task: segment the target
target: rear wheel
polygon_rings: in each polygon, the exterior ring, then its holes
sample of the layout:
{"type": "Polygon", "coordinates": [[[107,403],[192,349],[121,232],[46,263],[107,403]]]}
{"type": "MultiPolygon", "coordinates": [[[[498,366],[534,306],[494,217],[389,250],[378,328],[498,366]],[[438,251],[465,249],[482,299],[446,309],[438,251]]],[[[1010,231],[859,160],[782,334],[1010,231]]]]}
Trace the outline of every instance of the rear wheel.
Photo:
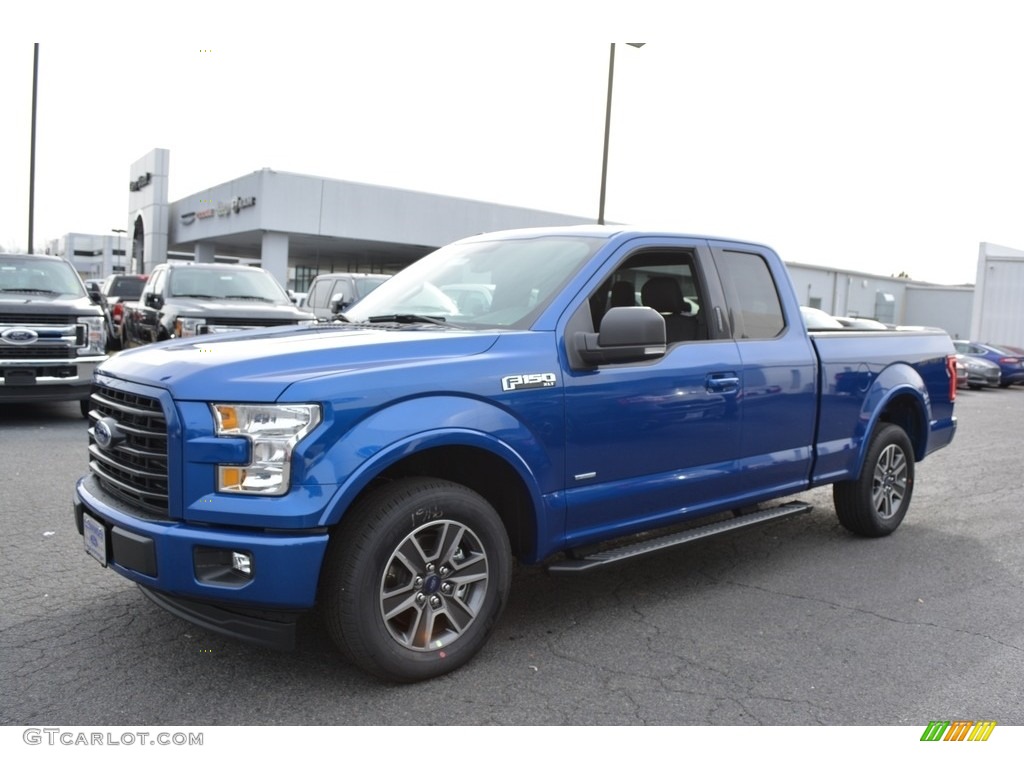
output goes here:
{"type": "Polygon", "coordinates": [[[908,509],[912,494],[914,477],[914,462],[912,444],[903,429],[893,424],[881,424],[876,430],[871,440],[860,475],[858,479],[834,484],[832,493],[839,522],[850,531],[868,537],[887,536],[899,527],[908,509]]]}
{"type": "Polygon", "coordinates": [[[466,487],[443,480],[411,478],[389,484],[353,506],[332,536],[321,585],[325,623],[334,641],[353,663],[369,673],[391,680],[409,682],[445,674],[468,662],[482,647],[504,609],[510,584],[511,556],[506,530],[494,509],[483,497],[466,487]]]}

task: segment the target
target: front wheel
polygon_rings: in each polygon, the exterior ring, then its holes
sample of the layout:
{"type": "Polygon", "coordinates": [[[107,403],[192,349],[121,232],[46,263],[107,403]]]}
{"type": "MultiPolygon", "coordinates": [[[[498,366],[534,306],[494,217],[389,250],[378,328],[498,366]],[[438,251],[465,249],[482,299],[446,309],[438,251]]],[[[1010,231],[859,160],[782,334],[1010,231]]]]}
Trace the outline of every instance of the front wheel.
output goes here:
{"type": "Polygon", "coordinates": [[[903,429],[893,424],[882,424],[876,430],[871,440],[860,475],[857,479],[833,484],[833,495],[836,512],[840,523],[851,532],[868,537],[879,537],[889,535],[899,527],[908,509],[913,489],[914,473],[913,447],[903,429]]]}
{"type": "Polygon", "coordinates": [[[331,538],[321,584],[325,624],[333,640],[354,664],[373,675],[400,682],[411,682],[445,674],[468,662],[482,647],[504,609],[510,584],[511,554],[506,530],[494,509],[483,497],[466,487],[443,480],[413,478],[396,481],[370,494],[348,511],[331,538]]]}

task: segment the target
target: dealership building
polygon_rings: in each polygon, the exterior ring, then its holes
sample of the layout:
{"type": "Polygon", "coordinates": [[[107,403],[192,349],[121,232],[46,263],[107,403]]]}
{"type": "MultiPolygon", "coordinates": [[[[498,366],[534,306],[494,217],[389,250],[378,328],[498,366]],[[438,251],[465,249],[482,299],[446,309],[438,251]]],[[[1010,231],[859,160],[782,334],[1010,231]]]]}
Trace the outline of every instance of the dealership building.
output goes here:
{"type": "MultiPolygon", "coordinates": [[[[107,236],[70,233],[47,249],[69,259],[86,279],[99,279],[118,272],[144,272],[169,259],[261,265],[292,291],[305,291],[316,274],[330,272],[393,273],[446,243],[482,232],[523,227],[592,224],[593,219],[512,206],[272,170],[268,167],[173,201],[168,200],[169,150],[156,148],[131,165],[128,183],[128,218],[126,229],[107,236]]],[[[955,338],[976,338],[992,324],[977,293],[982,289],[991,304],[1003,296],[992,287],[1005,281],[985,279],[998,268],[1000,277],[1013,276],[1004,283],[1019,289],[1017,267],[1024,276],[1024,253],[982,242],[979,252],[979,285],[948,286],[804,264],[786,263],[801,302],[836,315],[871,317],[894,324],[939,326],[955,338]]],[[[1004,342],[1024,344],[1024,316],[1015,305],[1004,342]]]]}
{"type": "Polygon", "coordinates": [[[174,202],[168,200],[169,150],[156,148],[130,166],[127,229],[116,237],[70,234],[54,250],[71,258],[84,277],[99,279],[117,271],[144,272],[169,258],[209,262],[234,262],[259,265],[271,272],[284,286],[303,292],[316,274],[324,272],[362,272],[393,273],[446,243],[481,232],[524,227],[594,223],[593,219],[406,190],[264,169],[191,194],[174,202]]]}

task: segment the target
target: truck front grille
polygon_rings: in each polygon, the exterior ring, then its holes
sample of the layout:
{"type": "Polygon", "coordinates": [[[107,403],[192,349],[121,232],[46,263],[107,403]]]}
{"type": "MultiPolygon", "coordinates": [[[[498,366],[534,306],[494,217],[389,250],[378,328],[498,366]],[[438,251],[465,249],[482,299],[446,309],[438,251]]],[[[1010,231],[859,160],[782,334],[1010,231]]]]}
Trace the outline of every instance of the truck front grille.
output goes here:
{"type": "Polygon", "coordinates": [[[2,312],[0,315],[0,325],[23,326],[27,326],[31,327],[38,326],[56,325],[58,326],[75,324],[77,317],[60,314],[35,314],[11,312],[2,312]]]}
{"type": "Polygon", "coordinates": [[[25,346],[0,345],[0,358],[7,360],[69,360],[77,358],[76,348],[65,345],[50,345],[37,343],[25,346]]]}
{"type": "Polygon", "coordinates": [[[89,441],[89,468],[105,490],[143,512],[162,518],[168,517],[167,424],[160,402],[156,399],[104,386],[96,386],[91,397],[89,441]],[[113,428],[115,437],[106,448],[101,447],[96,438],[96,423],[102,419],[113,428]]]}

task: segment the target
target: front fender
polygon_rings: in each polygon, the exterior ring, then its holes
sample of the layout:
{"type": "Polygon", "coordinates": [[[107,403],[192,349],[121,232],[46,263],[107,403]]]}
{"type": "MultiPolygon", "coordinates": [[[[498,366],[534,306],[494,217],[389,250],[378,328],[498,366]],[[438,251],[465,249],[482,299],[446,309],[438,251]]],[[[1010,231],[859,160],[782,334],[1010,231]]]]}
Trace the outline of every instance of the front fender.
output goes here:
{"type": "Polygon", "coordinates": [[[354,426],[319,460],[308,479],[326,485],[341,482],[325,509],[320,524],[329,526],[338,522],[346,510],[371,481],[396,463],[424,450],[448,446],[474,447],[488,451],[505,461],[521,478],[530,495],[535,517],[543,507],[543,489],[551,487],[560,470],[540,440],[529,427],[510,412],[485,401],[458,396],[429,396],[396,403],[374,413],[354,426]]]}

